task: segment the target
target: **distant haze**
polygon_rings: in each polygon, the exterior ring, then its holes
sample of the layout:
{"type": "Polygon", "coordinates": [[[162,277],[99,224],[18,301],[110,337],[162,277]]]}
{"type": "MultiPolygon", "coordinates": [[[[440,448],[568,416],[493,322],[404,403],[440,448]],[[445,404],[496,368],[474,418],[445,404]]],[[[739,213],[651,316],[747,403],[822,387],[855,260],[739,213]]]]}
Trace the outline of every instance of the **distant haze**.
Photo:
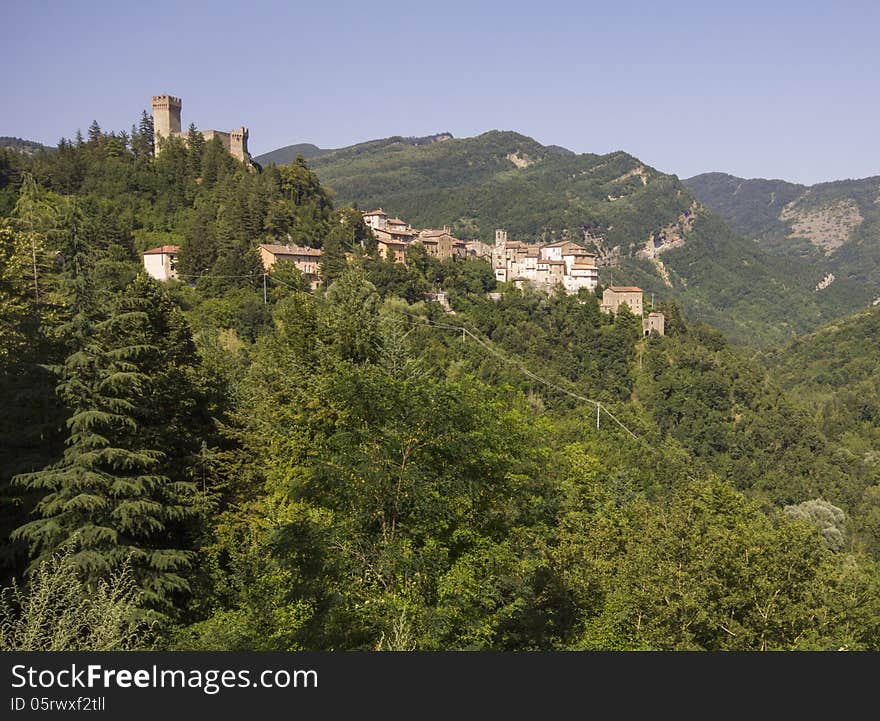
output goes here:
{"type": "Polygon", "coordinates": [[[492,129],[512,130],[581,153],[626,150],[658,169],[684,177],[720,170],[742,177],[780,178],[805,184],[880,174],[880,157],[876,129],[880,98],[877,93],[877,30],[880,25],[880,2],[616,2],[469,3],[335,2],[176,3],[56,2],[36,0],[5,5],[0,58],[3,68],[0,133],[53,145],[97,119],[104,129],[127,130],[156,93],[171,93],[183,97],[183,123],[224,130],[247,124],[253,156],[301,142],[332,149],[391,135],[424,136],[445,131],[464,138],[492,129]]]}

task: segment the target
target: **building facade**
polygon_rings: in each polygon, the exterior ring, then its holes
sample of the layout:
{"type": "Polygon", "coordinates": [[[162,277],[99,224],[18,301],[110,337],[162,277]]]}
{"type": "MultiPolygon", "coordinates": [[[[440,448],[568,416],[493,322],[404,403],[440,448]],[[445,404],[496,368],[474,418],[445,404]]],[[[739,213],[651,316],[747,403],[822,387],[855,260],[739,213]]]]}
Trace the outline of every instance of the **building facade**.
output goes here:
{"type": "Polygon", "coordinates": [[[143,254],[143,261],[146,272],[152,277],[160,281],[165,281],[178,278],[176,267],[176,263],[179,252],[179,246],[171,245],[166,245],[147,250],[143,254]]]}
{"type": "Polygon", "coordinates": [[[642,318],[643,313],[643,292],[641,288],[633,286],[609,286],[603,292],[602,302],[600,308],[602,311],[616,315],[621,305],[626,304],[632,314],[642,318]]]}
{"type": "Polygon", "coordinates": [[[319,271],[319,264],[322,253],[320,249],[294,245],[259,244],[258,249],[265,272],[271,272],[275,264],[279,261],[291,261],[295,266],[308,280],[313,290],[320,284],[319,271]]]}

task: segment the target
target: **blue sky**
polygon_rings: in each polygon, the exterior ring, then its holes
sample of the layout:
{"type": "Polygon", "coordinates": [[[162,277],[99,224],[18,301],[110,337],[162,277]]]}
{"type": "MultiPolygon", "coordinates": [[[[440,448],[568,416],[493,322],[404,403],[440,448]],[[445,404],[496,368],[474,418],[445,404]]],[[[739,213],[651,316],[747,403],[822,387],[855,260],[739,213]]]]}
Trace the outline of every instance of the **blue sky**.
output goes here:
{"type": "Polygon", "coordinates": [[[183,123],[224,130],[246,123],[253,155],[299,141],[330,148],[391,135],[425,135],[446,130],[461,138],[494,129],[512,130],[580,152],[628,151],[658,169],[684,177],[715,169],[747,177],[778,177],[803,183],[880,174],[880,93],[880,2],[666,1],[543,2],[311,2],[256,0],[249,2],[130,2],[2,0],[0,133],[52,143],[97,119],[104,129],[129,129],[153,94],[170,93],[183,97],[183,123]]]}

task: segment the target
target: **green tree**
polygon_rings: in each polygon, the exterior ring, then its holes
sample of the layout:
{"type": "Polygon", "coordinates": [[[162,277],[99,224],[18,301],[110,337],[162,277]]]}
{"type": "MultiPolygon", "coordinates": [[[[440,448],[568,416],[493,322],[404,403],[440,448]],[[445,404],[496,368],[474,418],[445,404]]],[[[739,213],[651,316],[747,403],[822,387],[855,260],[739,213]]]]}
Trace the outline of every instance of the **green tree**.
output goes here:
{"type": "Polygon", "coordinates": [[[81,222],[74,216],[67,221],[68,238],[63,248],[67,268],[64,287],[70,314],[59,330],[71,352],[54,370],[59,380],[56,392],[71,414],[67,424],[69,433],[62,459],[43,470],[18,475],[17,482],[26,488],[42,494],[34,513],[38,517],[17,529],[12,536],[28,542],[37,563],[75,543],[71,558],[88,582],[98,581],[128,561],[148,604],[167,608],[174,596],[189,589],[183,573],[189,566],[190,554],[174,544],[167,534],[170,524],[182,522],[192,514],[192,484],[169,479],[157,473],[164,453],[143,444],[135,417],[151,378],[137,366],[138,355],[152,347],[125,344],[125,331],[143,318],[137,311],[119,312],[106,316],[101,309],[92,271],[94,254],[81,232],[81,222]]]}

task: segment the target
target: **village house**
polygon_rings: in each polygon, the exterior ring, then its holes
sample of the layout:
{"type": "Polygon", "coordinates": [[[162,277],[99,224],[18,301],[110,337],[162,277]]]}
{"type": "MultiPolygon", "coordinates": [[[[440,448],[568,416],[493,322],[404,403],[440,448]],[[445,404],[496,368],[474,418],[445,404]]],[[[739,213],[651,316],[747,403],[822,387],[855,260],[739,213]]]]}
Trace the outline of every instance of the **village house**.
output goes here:
{"type": "Polygon", "coordinates": [[[294,245],[260,244],[258,248],[265,272],[271,272],[274,265],[279,261],[290,261],[305,276],[313,290],[320,284],[319,273],[319,264],[322,253],[320,249],[294,245]]]}
{"type": "Polygon", "coordinates": [[[600,308],[603,312],[617,314],[620,306],[625,304],[629,307],[630,312],[639,317],[643,316],[643,292],[641,288],[633,286],[608,286],[603,292],[602,302],[600,308]]]}
{"type": "Polygon", "coordinates": [[[420,231],[413,242],[421,244],[430,256],[443,260],[466,257],[466,243],[451,235],[449,226],[445,226],[442,230],[427,229],[420,231]]]}
{"type": "Polygon", "coordinates": [[[143,261],[146,272],[152,277],[160,281],[166,281],[170,279],[176,279],[178,276],[176,269],[177,257],[179,253],[179,246],[173,245],[165,245],[144,251],[143,256],[143,261]]]}
{"type": "Polygon", "coordinates": [[[382,228],[385,226],[388,216],[386,212],[380,208],[376,209],[377,210],[363,212],[362,214],[365,224],[369,227],[374,230],[382,228]]]}
{"type": "Polygon", "coordinates": [[[380,234],[374,231],[377,243],[378,254],[383,258],[387,260],[391,260],[396,263],[405,263],[406,259],[406,251],[409,246],[409,238],[404,239],[400,236],[395,236],[391,234],[380,234]]]}
{"type": "Polygon", "coordinates": [[[415,229],[407,222],[399,218],[390,218],[383,209],[363,212],[364,223],[372,229],[373,235],[376,240],[379,255],[383,258],[402,263],[406,262],[406,251],[413,243],[419,243],[431,257],[441,260],[465,257],[467,253],[465,242],[451,235],[449,225],[441,229],[415,229]]]}
{"type": "Polygon", "coordinates": [[[604,290],[600,310],[606,313],[611,313],[616,316],[621,306],[626,305],[632,313],[642,319],[642,328],[644,336],[649,336],[653,330],[661,336],[665,335],[665,315],[658,311],[652,311],[645,316],[643,309],[643,292],[641,288],[633,286],[609,286],[604,290]]]}
{"type": "Polygon", "coordinates": [[[491,260],[496,279],[500,282],[512,282],[519,288],[527,282],[543,290],[548,291],[561,284],[567,293],[575,293],[581,289],[594,290],[598,285],[598,268],[595,261],[596,256],[573,241],[560,241],[548,244],[533,244],[509,240],[506,230],[496,229],[495,245],[492,251],[491,260]]]}

